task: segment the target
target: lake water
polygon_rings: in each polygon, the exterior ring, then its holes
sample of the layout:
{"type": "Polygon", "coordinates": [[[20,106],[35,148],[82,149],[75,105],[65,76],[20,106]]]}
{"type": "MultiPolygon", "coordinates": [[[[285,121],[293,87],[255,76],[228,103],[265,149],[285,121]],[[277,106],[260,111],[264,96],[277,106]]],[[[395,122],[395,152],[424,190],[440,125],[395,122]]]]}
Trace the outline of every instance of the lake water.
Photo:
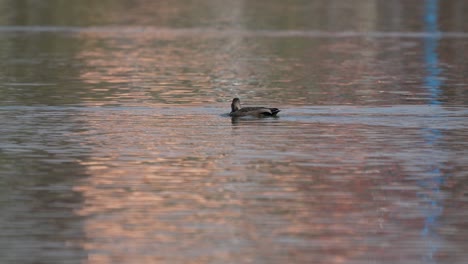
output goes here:
{"type": "Polygon", "coordinates": [[[52,1],[0,0],[0,231],[0,263],[383,263],[466,263],[468,256],[468,24],[464,18],[468,8],[467,1],[304,0],[240,1],[189,0],[165,1],[52,1]],[[239,97],[244,105],[261,105],[281,108],[278,118],[232,120],[227,115],[233,97],[239,97]]]}

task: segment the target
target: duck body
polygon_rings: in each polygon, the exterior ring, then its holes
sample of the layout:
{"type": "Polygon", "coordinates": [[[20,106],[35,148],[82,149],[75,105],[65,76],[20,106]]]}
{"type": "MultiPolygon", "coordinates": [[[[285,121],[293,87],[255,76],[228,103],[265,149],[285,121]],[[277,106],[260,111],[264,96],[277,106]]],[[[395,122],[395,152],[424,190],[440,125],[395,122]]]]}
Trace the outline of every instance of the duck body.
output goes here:
{"type": "Polygon", "coordinates": [[[254,116],[255,117],[274,117],[278,113],[282,111],[277,108],[259,107],[246,107],[242,108],[240,104],[240,99],[238,98],[234,98],[231,105],[231,111],[229,115],[229,116],[234,117],[254,116]]]}

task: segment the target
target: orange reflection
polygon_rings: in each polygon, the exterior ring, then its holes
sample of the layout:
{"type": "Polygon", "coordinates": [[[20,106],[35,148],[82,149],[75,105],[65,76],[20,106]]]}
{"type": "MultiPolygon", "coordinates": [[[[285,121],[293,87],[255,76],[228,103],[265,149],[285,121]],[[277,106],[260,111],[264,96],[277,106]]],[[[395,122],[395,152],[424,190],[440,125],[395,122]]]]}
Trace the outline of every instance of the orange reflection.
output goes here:
{"type": "MultiPolygon", "coordinates": [[[[77,58],[87,65],[80,76],[84,83],[92,84],[91,96],[83,103],[88,106],[101,104],[146,105],[151,107],[130,109],[120,107],[91,111],[86,116],[88,145],[94,148],[94,155],[82,164],[88,168],[88,178],[75,188],[85,199],[83,206],[75,212],[86,218],[84,230],[88,239],[81,244],[89,253],[89,263],[142,262],[175,262],[194,263],[229,262],[324,263],[346,263],[353,261],[389,258],[387,251],[408,256],[411,252],[402,252],[396,244],[395,232],[419,244],[415,233],[405,234],[405,227],[421,224],[417,216],[405,222],[389,213],[397,214],[407,205],[401,205],[399,199],[414,199],[413,192],[402,190],[407,175],[395,154],[407,148],[399,136],[403,133],[417,143],[419,135],[407,135],[405,129],[330,122],[278,120],[231,123],[228,119],[212,113],[192,113],[194,106],[232,96],[237,90],[246,94],[256,91],[251,98],[285,98],[292,103],[347,104],[357,102],[398,103],[402,98],[381,93],[385,85],[394,84],[394,80],[378,78],[374,76],[391,76],[390,71],[377,57],[379,46],[371,46],[356,59],[355,54],[374,42],[356,39],[327,43],[323,40],[293,40],[293,44],[307,44],[297,54],[275,53],[287,46],[289,40],[278,41],[278,47],[265,48],[276,41],[261,39],[257,47],[245,45],[243,37],[235,36],[227,39],[202,36],[198,38],[170,34],[170,30],[158,36],[123,38],[112,37],[93,50],[80,53],[77,58]],[[311,68],[322,72],[318,77],[311,76],[311,68]],[[395,218],[404,224],[395,226],[395,218]]],[[[365,9],[371,16],[363,28],[370,30],[375,22],[375,6],[371,4],[365,9]]],[[[233,17],[242,17],[242,12],[238,10],[233,17]]],[[[424,249],[417,246],[414,250],[419,254],[424,249]]]]}

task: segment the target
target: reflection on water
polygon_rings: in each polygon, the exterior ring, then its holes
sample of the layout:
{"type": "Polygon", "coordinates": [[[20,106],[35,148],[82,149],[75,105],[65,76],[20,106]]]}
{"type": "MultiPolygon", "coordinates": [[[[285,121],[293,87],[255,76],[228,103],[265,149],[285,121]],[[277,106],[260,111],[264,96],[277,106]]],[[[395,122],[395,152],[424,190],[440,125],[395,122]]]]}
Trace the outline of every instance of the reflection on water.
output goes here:
{"type": "MultiPolygon", "coordinates": [[[[23,132],[3,129],[2,142],[25,142],[25,149],[18,143],[8,146],[4,152],[7,158],[24,157],[17,165],[28,164],[32,168],[21,173],[10,169],[11,175],[42,176],[43,182],[10,182],[16,196],[23,199],[26,192],[45,204],[38,212],[48,212],[43,217],[64,219],[65,208],[74,215],[59,238],[65,239],[69,251],[76,247],[83,248],[90,263],[173,261],[182,263],[189,258],[195,262],[254,261],[281,262],[285,261],[331,263],[352,260],[374,259],[393,262],[395,254],[404,259],[425,258],[435,242],[438,252],[457,250],[445,242],[462,234],[463,218],[457,218],[458,207],[445,206],[444,211],[436,211],[441,221],[452,222],[450,229],[435,229],[429,239],[423,232],[430,208],[428,198],[446,197],[447,204],[458,201],[463,193],[452,187],[461,181],[459,172],[467,164],[464,155],[465,119],[468,111],[457,108],[436,110],[437,116],[429,118],[430,106],[363,108],[342,107],[297,108],[277,119],[244,120],[232,125],[229,118],[219,115],[226,108],[168,107],[85,107],[45,107],[23,108],[23,116],[35,115],[44,119],[36,128],[39,135],[28,135],[23,132]],[[438,193],[433,193],[432,170],[436,163],[441,173],[458,175],[445,184],[438,193]],[[440,129],[445,137],[434,147],[427,143],[426,130],[440,129]],[[42,135],[50,138],[44,141],[39,139],[41,131],[62,119],[59,136],[50,131],[42,135]],[[44,154],[33,154],[34,142],[48,142],[35,147],[43,149],[44,154]],[[61,142],[62,133],[66,133],[71,142],[61,142]],[[78,227],[81,233],[72,232],[78,227]]],[[[39,221],[42,217],[21,215],[11,212],[22,221],[39,221]]],[[[5,126],[9,129],[17,127],[18,122],[12,121],[5,126]]],[[[2,113],[14,112],[15,108],[3,108],[2,113]]],[[[30,212],[34,209],[23,208],[19,212],[30,212]]],[[[45,235],[50,229],[35,231],[45,235]]],[[[434,258],[449,258],[435,254],[434,258]]]]}
{"type": "MultiPolygon", "coordinates": [[[[440,189],[445,180],[445,175],[441,171],[439,162],[435,162],[427,173],[429,177],[420,181],[420,185],[424,188],[419,194],[425,202],[427,208],[423,208],[425,217],[424,226],[422,233],[422,237],[427,237],[427,253],[424,257],[424,262],[429,263],[437,263],[435,257],[439,250],[440,244],[436,231],[439,226],[439,218],[443,209],[443,198],[441,195],[440,189]]],[[[425,38],[424,46],[427,75],[425,79],[425,85],[428,90],[430,99],[429,105],[438,107],[441,103],[439,100],[441,93],[440,89],[442,82],[439,77],[440,71],[437,50],[438,42],[438,38],[425,38]]],[[[432,0],[425,3],[425,21],[426,31],[432,33],[437,33],[438,29],[437,19],[438,13],[438,0],[432,0]]],[[[431,147],[435,145],[441,136],[441,131],[437,129],[424,129],[426,144],[431,147]]]]}
{"type": "Polygon", "coordinates": [[[464,1],[425,1],[424,5],[403,1],[360,1],[352,4],[341,1],[256,1],[201,1],[197,4],[181,0],[166,3],[140,0],[134,1],[82,1],[65,7],[61,1],[0,1],[0,6],[11,8],[11,12],[0,11],[0,206],[0,263],[463,263],[466,259],[466,195],[467,147],[466,41],[466,25],[460,22],[464,1]],[[239,97],[247,105],[277,106],[283,110],[277,118],[231,120],[227,115],[232,97],[239,97]]]}

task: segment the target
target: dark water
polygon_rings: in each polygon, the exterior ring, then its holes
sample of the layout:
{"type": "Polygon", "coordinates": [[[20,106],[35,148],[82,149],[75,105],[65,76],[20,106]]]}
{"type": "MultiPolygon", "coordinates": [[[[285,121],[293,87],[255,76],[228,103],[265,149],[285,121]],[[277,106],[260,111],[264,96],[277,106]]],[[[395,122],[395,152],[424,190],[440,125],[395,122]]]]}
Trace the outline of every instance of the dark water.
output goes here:
{"type": "Polygon", "coordinates": [[[0,1],[0,231],[0,263],[466,263],[468,256],[468,91],[468,24],[464,18],[468,8],[466,1],[370,1],[185,1],[40,1],[0,1]],[[226,117],[232,97],[240,97],[245,105],[266,105],[281,108],[280,118],[235,120],[226,117]]]}

